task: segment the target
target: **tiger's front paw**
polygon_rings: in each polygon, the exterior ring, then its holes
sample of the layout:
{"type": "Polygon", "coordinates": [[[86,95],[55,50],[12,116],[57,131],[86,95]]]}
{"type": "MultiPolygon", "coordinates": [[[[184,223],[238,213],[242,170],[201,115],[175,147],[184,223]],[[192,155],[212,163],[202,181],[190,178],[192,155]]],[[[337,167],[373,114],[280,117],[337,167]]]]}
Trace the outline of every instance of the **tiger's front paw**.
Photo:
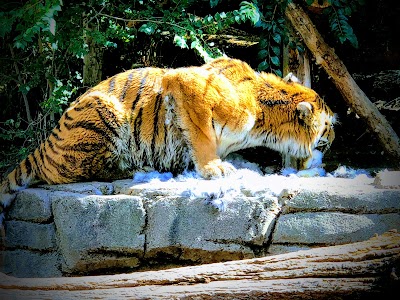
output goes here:
{"type": "Polygon", "coordinates": [[[225,176],[227,176],[236,172],[236,168],[231,164],[230,163],[221,161],[221,159],[214,159],[205,165],[201,167],[198,167],[198,171],[201,175],[203,178],[208,179],[219,178],[225,176]]]}

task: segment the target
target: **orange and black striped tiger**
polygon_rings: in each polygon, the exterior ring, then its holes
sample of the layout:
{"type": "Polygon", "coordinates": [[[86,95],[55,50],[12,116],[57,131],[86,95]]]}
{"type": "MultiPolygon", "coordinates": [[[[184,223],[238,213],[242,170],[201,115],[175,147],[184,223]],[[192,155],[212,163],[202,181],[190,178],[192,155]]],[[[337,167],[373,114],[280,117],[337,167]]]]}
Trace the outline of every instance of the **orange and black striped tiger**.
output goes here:
{"type": "Polygon", "coordinates": [[[0,203],[3,208],[9,205],[18,191],[35,182],[54,184],[93,180],[109,180],[131,176],[135,171],[152,169],[178,173],[192,166],[204,178],[222,177],[236,170],[231,164],[221,160],[229,153],[245,148],[256,146],[265,146],[307,161],[317,146],[328,148],[334,139],[333,123],[335,118],[333,113],[318,95],[312,90],[296,83],[289,83],[272,74],[254,72],[247,64],[239,60],[227,58],[220,58],[202,66],[173,69],[145,68],[130,70],[116,75],[100,83],[75,100],[65,112],[45,142],[17,166],[3,181],[0,188],[0,203]]]}

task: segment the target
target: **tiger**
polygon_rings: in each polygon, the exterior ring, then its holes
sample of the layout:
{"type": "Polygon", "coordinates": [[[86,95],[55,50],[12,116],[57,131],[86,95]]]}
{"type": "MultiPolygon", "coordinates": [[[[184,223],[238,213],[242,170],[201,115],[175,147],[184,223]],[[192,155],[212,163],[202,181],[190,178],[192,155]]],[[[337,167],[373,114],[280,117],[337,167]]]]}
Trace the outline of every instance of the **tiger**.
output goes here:
{"type": "Polygon", "coordinates": [[[175,69],[148,67],[129,70],[108,78],[86,92],[71,103],[45,141],[22,161],[2,182],[0,188],[0,212],[10,206],[17,192],[35,183],[57,184],[96,180],[103,181],[127,178],[136,172],[152,170],[177,174],[193,168],[200,177],[210,179],[227,176],[235,172],[235,167],[223,159],[230,153],[249,147],[263,146],[300,159],[304,169],[314,149],[328,150],[335,137],[334,129],[335,115],[318,94],[313,90],[295,82],[288,82],[273,74],[255,71],[244,61],[226,57],[221,57],[199,66],[184,67],[175,69]]]}

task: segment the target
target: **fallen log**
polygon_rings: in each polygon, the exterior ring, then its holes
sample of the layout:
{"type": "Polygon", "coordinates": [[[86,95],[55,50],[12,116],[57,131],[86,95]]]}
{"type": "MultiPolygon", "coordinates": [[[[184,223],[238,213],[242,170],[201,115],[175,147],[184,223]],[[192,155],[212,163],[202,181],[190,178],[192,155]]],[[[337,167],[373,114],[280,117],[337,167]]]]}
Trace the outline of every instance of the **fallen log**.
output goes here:
{"type": "Polygon", "coordinates": [[[182,298],[212,299],[229,297],[249,299],[263,297],[270,299],[288,299],[294,297],[301,299],[318,299],[330,297],[358,299],[380,295],[388,296],[399,291],[400,282],[398,278],[400,263],[400,234],[395,231],[390,231],[366,241],[350,244],[320,248],[252,259],[164,270],[102,276],[50,278],[15,278],[0,273],[0,299],[99,299],[182,298]]]}
{"type": "Polygon", "coordinates": [[[304,43],[316,59],[316,63],[323,67],[347,102],[356,114],[365,120],[372,132],[376,135],[382,146],[386,150],[389,155],[395,159],[395,165],[400,166],[400,140],[396,133],[391,126],[373,103],[368,98],[360,88],[349,73],[345,65],[335,53],[333,49],[326,44],[321,36],[308,16],[300,6],[290,1],[284,13],[294,28],[301,36],[304,43]]]}

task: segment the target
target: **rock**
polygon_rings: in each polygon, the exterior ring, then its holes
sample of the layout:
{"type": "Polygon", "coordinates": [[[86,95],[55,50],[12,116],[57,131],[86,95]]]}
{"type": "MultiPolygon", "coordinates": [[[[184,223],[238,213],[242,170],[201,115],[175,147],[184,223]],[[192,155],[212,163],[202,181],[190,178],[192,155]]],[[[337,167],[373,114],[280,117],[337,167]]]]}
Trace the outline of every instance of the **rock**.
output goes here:
{"type": "Polygon", "coordinates": [[[233,199],[224,199],[226,207],[223,211],[207,204],[204,198],[166,197],[160,197],[147,201],[148,220],[146,233],[147,237],[147,250],[146,257],[154,257],[163,252],[171,253],[171,249],[177,248],[182,250],[172,254],[180,259],[206,263],[221,260],[228,260],[255,257],[250,245],[263,245],[270,234],[275,219],[279,209],[276,198],[248,197],[240,195],[233,199]]]}
{"type": "Polygon", "coordinates": [[[389,230],[400,228],[400,217],[399,213],[383,214],[366,214],[360,215],[335,212],[307,212],[303,213],[297,213],[281,215],[277,223],[272,242],[274,244],[301,244],[336,245],[361,241],[369,239],[375,234],[381,234],[389,230]]]}
{"type": "Polygon", "coordinates": [[[42,224],[32,223],[24,221],[16,221],[12,220],[6,222],[7,233],[5,242],[7,247],[13,248],[16,247],[20,247],[27,248],[33,250],[56,250],[56,243],[54,223],[48,224],[42,224]]]}
{"type": "Polygon", "coordinates": [[[390,171],[386,170],[378,173],[373,183],[377,188],[382,189],[400,189],[400,171],[390,171]]]}
{"type": "Polygon", "coordinates": [[[296,244],[291,245],[271,244],[269,248],[268,249],[268,254],[270,255],[274,255],[288,253],[311,249],[311,247],[309,246],[300,245],[296,244]]]}
{"type": "Polygon", "coordinates": [[[146,215],[141,198],[124,195],[102,196],[86,196],[81,194],[64,192],[55,192],[52,196],[54,218],[57,230],[60,251],[64,260],[63,271],[70,272],[80,272],[98,269],[116,267],[132,267],[138,265],[139,259],[143,254],[145,240],[144,231],[146,215]]]}
{"type": "Polygon", "coordinates": [[[352,188],[350,184],[355,181],[347,179],[340,179],[349,183],[350,189],[337,184],[333,187],[327,188],[323,185],[317,188],[304,189],[295,195],[291,200],[286,202],[286,205],[283,210],[284,213],[289,213],[303,211],[330,211],[354,213],[383,213],[400,212],[399,192],[392,190],[380,190],[376,189],[371,185],[366,185],[361,188],[354,185],[352,188]]]}
{"type": "Polygon", "coordinates": [[[322,246],[365,240],[375,234],[392,229],[400,230],[400,189],[376,188],[373,178],[362,175],[352,179],[331,177],[313,178],[286,177],[277,175],[262,176],[249,170],[240,170],[233,176],[216,180],[202,180],[190,174],[185,178],[178,177],[165,181],[151,179],[147,182],[136,183],[131,179],[117,181],[110,183],[84,183],[28,189],[20,193],[11,208],[6,223],[6,248],[2,255],[5,261],[1,270],[15,276],[52,276],[105,273],[191,264],[207,263],[258,257],[264,254],[278,254],[322,246]],[[48,263],[40,270],[33,270],[28,266],[31,259],[34,267],[41,268],[39,263],[48,257],[48,263]],[[22,262],[22,269],[17,270],[18,260],[22,262]]]}
{"type": "Polygon", "coordinates": [[[104,182],[80,182],[78,183],[65,184],[53,185],[43,185],[40,187],[53,191],[60,191],[73,192],[82,194],[95,195],[109,195],[113,194],[113,187],[112,183],[104,182]]]}
{"type": "Polygon", "coordinates": [[[0,294],[3,299],[131,299],[208,299],[329,299],[374,299],[378,296],[384,299],[392,299],[395,292],[399,291],[397,268],[400,262],[399,252],[400,242],[400,233],[391,231],[362,242],[336,246],[318,248],[296,252],[244,260],[158,270],[106,275],[58,278],[16,278],[0,273],[0,294]]]}
{"type": "Polygon", "coordinates": [[[7,274],[11,274],[16,277],[58,277],[62,276],[60,258],[58,252],[35,252],[18,249],[11,251],[0,251],[0,257],[1,261],[0,266],[0,272],[7,274]]]}
{"type": "Polygon", "coordinates": [[[51,206],[51,202],[49,198],[49,191],[42,189],[29,188],[18,193],[16,198],[8,213],[8,218],[12,219],[28,221],[39,223],[49,221],[52,217],[51,206]]]}

